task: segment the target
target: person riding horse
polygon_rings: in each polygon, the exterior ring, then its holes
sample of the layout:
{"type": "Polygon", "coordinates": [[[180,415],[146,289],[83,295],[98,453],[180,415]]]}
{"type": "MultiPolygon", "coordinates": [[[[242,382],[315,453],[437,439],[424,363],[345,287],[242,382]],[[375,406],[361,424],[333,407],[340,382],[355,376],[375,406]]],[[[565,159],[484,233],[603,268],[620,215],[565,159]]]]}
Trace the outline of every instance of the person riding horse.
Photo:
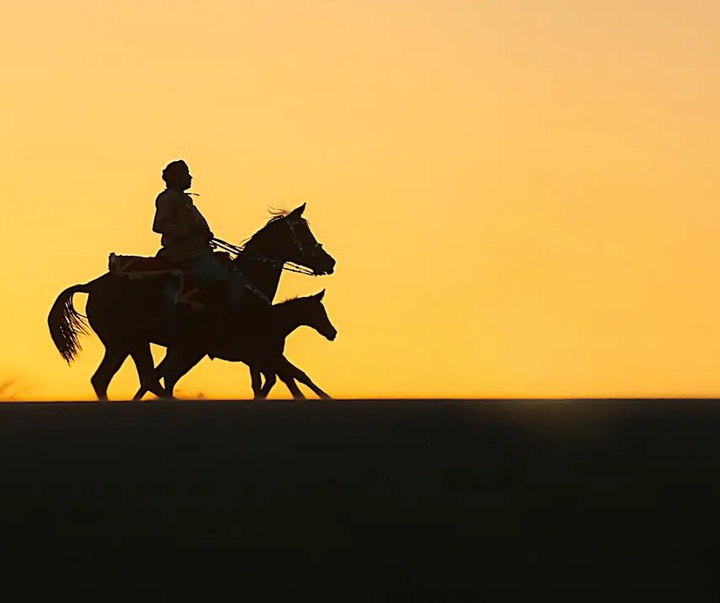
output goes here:
{"type": "MultiPolygon", "coordinates": [[[[243,328],[258,325],[263,320],[272,320],[270,313],[285,265],[296,266],[298,272],[320,276],[334,273],[336,262],[317,240],[303,215],[305,203],[290,211],[275,215],[246,241],[242,248],[231,246],[237,256],[219,264],[229,266],[226,274],[219,273],[218,283],[234,283],[241,279],[248,292],[231,312],[221,312],[209,320],[206,316],[193,310],[193,289],[184,292],[191,307],[176,307],[172,299],[163,304],[163,290],[175,295],[176,287],[166,275],[168,265],[158,266],[158,262],[144,262],[147,258],[110,254],[108,271],[93,280],[68,286],[58,295],[49,312],[47,322],[52,341],[64,360],[71,363],[82,350],[79,339],[88,326],[97,334],[105,348],[104,356],[90,380],[98,400],[107,400],[108,386],[127,357],[131,356],[136,366],[141,387],[162,398],[171,393],[160,382],[154,366],[151,343],[166,347],[172,358],[165,370],[177,377],[183,375],[207,355],[218,357],[227,352],[234,339],[247,341],[243,328]],[[73,307],[73,297],[79,293],[87,294],[85,316],[73,307]],[[132,267],[135,263],[149,278],[134,275],[132,267]],[[163,324],[165,307],[173,315],[171,322],[163,324]]],[[[212,240],[209,228],[203,225],[185,194],[190,182],[187,166],[182,170],[172,167],[165,174],[168,191],[158,202],[157,229],[168,234],[158,255],[183,258],[170,267],[172,272],[180,272],[187,267],[202,275],[206,266],[213,264],[212,247],[222,246],[223,241],[212,240]],[[191,226],[181,227],[188,220],[174,215],[173,211],[185,211],[191,216],[191,226]],[[190,244],[190,233],[203,233],[190,244]],[[165,197],[175,197],[177,207],[165,197]],[[180,172],[185,178],[176,178],[180,172]]]]}
{"type": "MultiPolygon", "coordinates": [[[[161,235],[161,248],[155,256],[177,266],[188,275],[201,283],[210,294],[209,311],[214,314],[236,306],[242,294],[243,288],[243,277],[239,272],[228,269],[213,253],[211,242],[214,236],[206,220],[194,203],[190,195],[184,192],[191,187],[192,179],[188,166],[184,160],[176,160],[168,164],[161,174],[167,188],[157,196],[155,203],[156,209],[152,227],[153,231],[161,235]]],[[[173,301],[168,301],[171,311],[173,301]]]]}

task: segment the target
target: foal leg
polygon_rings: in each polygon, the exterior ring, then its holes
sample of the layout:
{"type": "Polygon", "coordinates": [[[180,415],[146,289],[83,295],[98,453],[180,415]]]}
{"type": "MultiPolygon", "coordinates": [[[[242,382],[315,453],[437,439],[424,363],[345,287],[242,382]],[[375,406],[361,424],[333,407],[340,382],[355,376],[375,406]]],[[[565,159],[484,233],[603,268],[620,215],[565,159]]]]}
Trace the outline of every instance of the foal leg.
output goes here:
{"type": "Polygon", "coordinates": [[[300,382],[306,385],[321,398],[327,399],[331,399],[331,396],[315,384],[306,373],[288,361],[283,354],[281,361],[281,365],[285,371],[295,379],[300,382]]]}
{"type": "Polygon", "coordinates": [[[262,390],[261,372],[256,365],[249,365],[250,374],[251,378],[251,385],[255,399],[260,399],[262,390]]]}
{"type": "Polygon", "coordinates": [[[265,377],[265,383],[261,391],[261,398],[267,398],[270,391],[275,384],[277,379],[276,373],[273,371],[267,369],[263,369],[262,372],[265,377]]]}
{"type": "Polygon", "coordinates": [[[136,344],[131,350],[130,353],[135,363],[142,388],[151,392],[161,398],[172,398],[172,394],[162,387],[155,373],[153,360],[149,343],[136,344]]]}
{"type": "Polygon", "coordinates": [[[298,387],[293,377],[282,372],[278,373],[279,378],[283,381],[290,392],[295,399],[305,399],[306,397],[298,387]]]}
{"type": "Polygon", "coordinates": [[[285,358],[283,355],[273,363],[276,372],[279,378],[283,381],[290,392],[295,399],[305,399],[306,397],[299,388],[295,382],[293,367],[285,358]]]}
{"type": "Polygon", "coordinates": [[[98,399],[101,401],[107,401],[107,389],[112,378],[118,371],[128,355],[127,351],[116,348],[106,347],[104,356],[98,368],[91,378],[91,383],[98,399]]]}

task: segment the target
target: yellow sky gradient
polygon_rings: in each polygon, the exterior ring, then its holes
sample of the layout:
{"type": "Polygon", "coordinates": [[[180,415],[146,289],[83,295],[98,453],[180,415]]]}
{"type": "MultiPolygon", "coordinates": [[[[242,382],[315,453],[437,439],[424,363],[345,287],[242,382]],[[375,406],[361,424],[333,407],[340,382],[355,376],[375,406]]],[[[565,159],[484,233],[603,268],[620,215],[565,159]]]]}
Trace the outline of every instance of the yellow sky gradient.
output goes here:
{"type": "MultiPolygon", "coordinates": [[[[305,329],[289,337],[286,355],[334,397],[720,396],[720,282],[717,277],[720,174],[720,4],[715,0],[542,0],[308,0],[300,1],[30,0],[0,7],[0,52],[3,56],[0,166],[4,218],[0,227],[1,310],[0,397],[24,399],[92,399],[89,379],[103,353],[96,336],[84,338],[81,358],[68,368],[52,344],[45,325],[49,308],[60,290],[104,273],[109,252],[154,255],[160,242],[150,228],[163,165],[184,157],[193,172],[197,203],[218,237],[239,243],[263,225],[271,207],[294,207],[305,201],[312,230],[339,263],[332,277],[282,276],[279,298],[327,290],[325,303],[340,336],[332,343],[305,329]]],[[[206,359],[178,384],[179,396],[250,396],[247,367],[206,359]]],[[[131,396],[138,380],[129,360],[110,387],[111,399],[131,396]]]]}

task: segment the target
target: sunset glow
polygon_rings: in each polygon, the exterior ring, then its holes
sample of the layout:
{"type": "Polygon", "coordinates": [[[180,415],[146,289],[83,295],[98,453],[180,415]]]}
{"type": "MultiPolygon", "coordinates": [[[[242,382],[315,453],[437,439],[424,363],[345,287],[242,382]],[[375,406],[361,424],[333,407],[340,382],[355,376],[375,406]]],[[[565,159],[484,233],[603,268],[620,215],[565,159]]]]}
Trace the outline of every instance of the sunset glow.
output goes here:
{"type": "MultiPolygon", "coordinates": [[[[182,157],[190,166],[197,203],[217,236],[239,244],[266,223],[269,209],[307,204],[305,218],[338,265],[332,276],[283,275],[278,299],[326,290],[324,302],[340,335],[332,343],[305,329],[289,337],[286,355],[334,397],[461,397],[720,396],[720,282],[718,278],[720,206],[720,36],[720,5],[717,1],[583,0],[426,0],[186,1],[26,0],[0,9],[0,51],[4,56],[0,154],[4,202],[0,255],[5,294],[1,303],[0,399],[94,399],[89,380],[103,353],[96,336],[83,337],[81,357],[68,368],[49,339],[45,317],[63,288],[93,279],[106,271],[108,252],[154,256],[160,240],[151,230],[155,196],[164,187],[159,173],[168,161],[182,157]]],[[[250,397],[247,367],[206,359],[178,384],[179,397],[250,397]]],[[[128,359],[110,388],[111,399],[129,397],[138,385],[134,367],[128,359]]],[[[289,395],[279,384],[274,396],[289,395]]]]}

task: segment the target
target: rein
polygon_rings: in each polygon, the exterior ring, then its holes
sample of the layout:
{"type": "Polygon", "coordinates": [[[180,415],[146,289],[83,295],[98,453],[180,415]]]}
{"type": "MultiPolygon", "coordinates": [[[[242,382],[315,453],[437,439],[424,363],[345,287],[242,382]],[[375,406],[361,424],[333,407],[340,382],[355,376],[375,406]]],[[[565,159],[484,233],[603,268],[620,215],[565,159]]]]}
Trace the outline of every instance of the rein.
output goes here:
{"type": "MultiPolygon", "coordinates": [[[[250,258],[257,261],[270,264],[290,272],[308,275],[314,275],[313,270],[304,266],[291,262],[284,262],[270,258],[252,251],[246,251],[244,247],[235,245],[218,238],[214,238],[209,242],[212,248],[227,252],[235,255],[236,257],[242,252],[249,254],[250,258]]],[[[290,222],[288,222],[293,237],[293,241],[301,252],[304,254],[303,248],[290,222]]]]}

